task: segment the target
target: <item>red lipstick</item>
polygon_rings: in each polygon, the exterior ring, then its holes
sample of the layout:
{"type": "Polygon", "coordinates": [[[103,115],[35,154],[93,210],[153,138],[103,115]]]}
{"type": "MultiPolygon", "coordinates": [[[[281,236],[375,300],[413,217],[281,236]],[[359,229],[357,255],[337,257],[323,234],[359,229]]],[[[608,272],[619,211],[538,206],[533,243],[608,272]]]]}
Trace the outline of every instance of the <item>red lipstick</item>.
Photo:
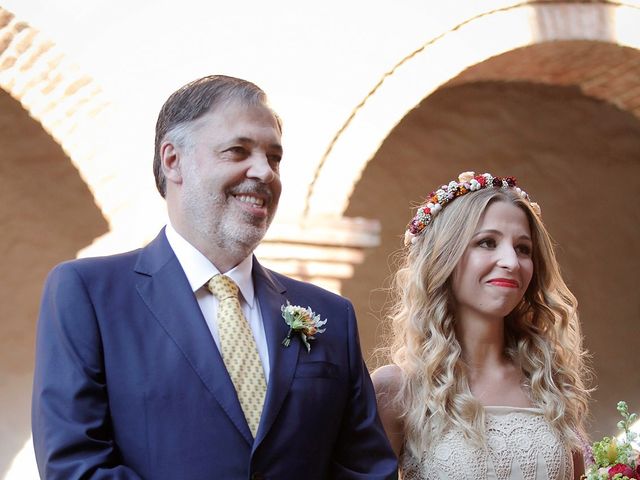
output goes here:
{"type": "Polygon", "coordinates": [[[489,284],[501,287],[512,288],[519,288],[519,284],[516,280],[503,278],[497,278],[493,279],[488,282],[489,284]]]}

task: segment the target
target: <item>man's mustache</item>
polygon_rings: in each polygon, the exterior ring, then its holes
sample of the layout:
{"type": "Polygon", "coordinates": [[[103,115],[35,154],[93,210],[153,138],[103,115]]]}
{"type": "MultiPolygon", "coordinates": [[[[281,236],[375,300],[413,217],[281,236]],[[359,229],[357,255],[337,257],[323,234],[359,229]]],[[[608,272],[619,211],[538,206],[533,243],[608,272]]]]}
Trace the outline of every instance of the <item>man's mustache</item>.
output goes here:
{"type": "Polygon", "coordinates": [[[230,191],[231,194],[236,196],[241,195],[253,195],[258,196],[265,199],[265,203],[271,203],[273,198],[273,193],[269,185],[259,182],[247,181],[233,187],[230,191]]]}

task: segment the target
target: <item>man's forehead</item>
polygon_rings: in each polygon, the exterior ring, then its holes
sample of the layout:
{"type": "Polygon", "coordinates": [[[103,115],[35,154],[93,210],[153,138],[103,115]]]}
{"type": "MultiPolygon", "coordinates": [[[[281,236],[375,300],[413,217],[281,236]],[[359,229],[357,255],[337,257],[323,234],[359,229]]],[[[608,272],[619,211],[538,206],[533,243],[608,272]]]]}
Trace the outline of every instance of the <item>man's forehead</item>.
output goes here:
{"type": "Polygon", "coordinates": [[[247,102],[240,99],[230,99],[222,103],[219,103],[213,106],[192,122],[200,124],[207,123],[213,118],[218,118],[219,120],[227,122],[231,120],[234,115],[243,114],[262,116],[270,118],[277,127],[280,133],[280,125],[279,118],[271,108],[267,104],[247,102]]]}
{"type": "Polygon", "coordinates": [[[281,140],[281,132],[277,118],[270,108],[261,104],[253,104],[242,102],[228,103],[224,106],[218,106],[190,123],[189,130],[195,134],[202,135],[219,144],[240,143],[251,145],[261,144],[264,148],[268,148],[273,151],[283,152],[281,140]]]}

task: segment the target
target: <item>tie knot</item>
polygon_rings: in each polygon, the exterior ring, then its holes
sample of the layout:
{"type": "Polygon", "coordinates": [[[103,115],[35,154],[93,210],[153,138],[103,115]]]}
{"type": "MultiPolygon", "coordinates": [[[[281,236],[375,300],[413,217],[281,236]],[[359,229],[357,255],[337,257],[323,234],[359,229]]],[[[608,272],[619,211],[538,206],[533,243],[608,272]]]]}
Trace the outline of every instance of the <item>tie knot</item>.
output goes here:
{"type": "Polygon", "coordinates": [[[238,287],[232,279],[222,274],[217,274],[211,278],[207,284],[208,290],[220,301],[229,298],[238,298],[238,287]]]}

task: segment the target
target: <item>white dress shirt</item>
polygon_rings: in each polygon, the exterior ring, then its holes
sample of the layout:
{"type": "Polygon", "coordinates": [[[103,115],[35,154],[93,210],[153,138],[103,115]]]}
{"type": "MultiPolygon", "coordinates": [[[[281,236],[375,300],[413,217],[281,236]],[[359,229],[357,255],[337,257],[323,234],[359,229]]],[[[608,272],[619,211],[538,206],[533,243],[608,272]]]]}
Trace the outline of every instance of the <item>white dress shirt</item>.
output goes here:
{"type": "Polygon", "coordinates": [[[268,383],[270,369],[265,330],[259,305],[254,293],[254,287],[252,279],[252,255],[248,256],[239,264],[228,272],[221,272],[197,249],[185,239],[168,223],[166,227],[166,235],[169,243],[186,275],[188,281],[194,293],[207,325],[219,351],[220,351],[220,341],[217,320],[218,299],[204,286],[216,274],[223,273],[231,278],[238,286],[240,293],[240,301],[242,310],[248,322],[256,343],[257,349],[265,374],[265,379],[268,383]]]}

